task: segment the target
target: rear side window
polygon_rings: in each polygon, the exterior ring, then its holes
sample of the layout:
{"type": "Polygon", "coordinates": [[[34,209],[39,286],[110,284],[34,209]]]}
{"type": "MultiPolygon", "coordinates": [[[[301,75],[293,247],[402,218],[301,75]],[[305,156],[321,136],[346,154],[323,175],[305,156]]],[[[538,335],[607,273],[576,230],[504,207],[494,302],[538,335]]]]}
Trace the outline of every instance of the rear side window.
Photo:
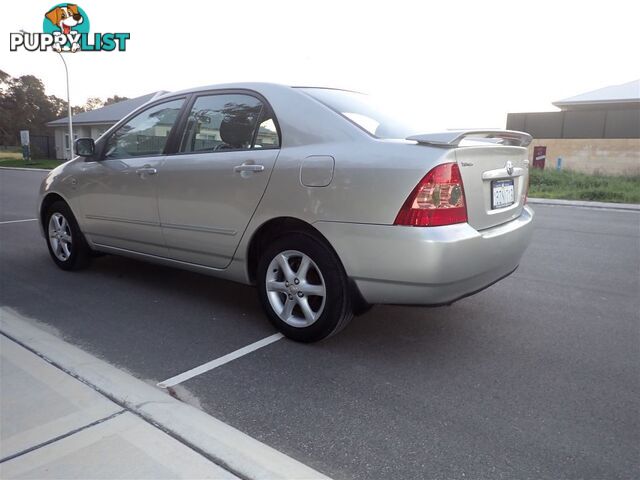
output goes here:
{"type": "Polygon", "coordinates": [[[278,148],[280,145],[280,141],[277,129],[273,117],[267,114],[268,115],[263,115],[263,119],[260,124],[256,136],[256,140],[254,146],[256,148],[278,148]]]}
{"type": "Polygon", "coordinates": [[[186,153],[243,150],[254,148],[279,148],[279,137],[273,121],[267,107],[258,99],[250,95],[238,94],[216,94],[218,95],[201,96],[196,99],[189,115],[181,142],[180,151],[186,153]]]}
{"type": "Polygon", "coordinates": [[[404,120],[406,115],[402,112],[408,105],[398,104],[394,108],[367,95],[350,91],[321,88],[300,88],[306,93],[347,119],[371,135],[378,138],[393,139],[402,139],[413,134],[423,133],[431,129],[423,127],[423,119],[427,116],[425,112],[419,112],[418,117],[421,121],[409,123],[404,120]]]}
{"type": "Polygon", "coordinates": [[[159,104],[147,109],[134,117],[115,131],[107,141],[105,152],[105,159],[120,159],[143,156],[162,155],[168,138],[183,105],[184,99],[180,99],[159,104]]]}

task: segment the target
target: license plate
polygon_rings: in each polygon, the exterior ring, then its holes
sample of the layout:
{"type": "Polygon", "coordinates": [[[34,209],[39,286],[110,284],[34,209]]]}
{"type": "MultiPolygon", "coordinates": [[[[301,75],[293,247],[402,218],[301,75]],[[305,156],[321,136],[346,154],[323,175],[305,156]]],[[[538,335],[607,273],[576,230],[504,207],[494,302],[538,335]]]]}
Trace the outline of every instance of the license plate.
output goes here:
{"type": "Polygon", "coordinates": [[[492,209],[504,208],[513,204],[515,200],[514,189],[514,182],[511,178],[510,180],[498,180],[492,182],[492,209]]]}

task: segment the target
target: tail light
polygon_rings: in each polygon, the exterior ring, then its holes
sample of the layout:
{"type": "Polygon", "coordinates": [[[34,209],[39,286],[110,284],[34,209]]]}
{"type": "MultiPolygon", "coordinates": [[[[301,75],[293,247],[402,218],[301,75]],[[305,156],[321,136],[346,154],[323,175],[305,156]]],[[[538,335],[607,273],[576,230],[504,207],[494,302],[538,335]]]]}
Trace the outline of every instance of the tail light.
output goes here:
{"type": "Polygon", "coordinates": [[[465,202],[463,184],[457,163],[446,163],[435,167],[427,173],[414,189],[404,203],[395,220],[394,225],[415,226],[439,226],[467,222],[467,211],[465,202]]]}
{"type": "Polygon", "coordinates": [[[524,192],[522,205],[526,205],[528,198],[528,193],[530,185],[530,177],[531,176],[527,175],[526,182],[524,186],[524,192]]]}

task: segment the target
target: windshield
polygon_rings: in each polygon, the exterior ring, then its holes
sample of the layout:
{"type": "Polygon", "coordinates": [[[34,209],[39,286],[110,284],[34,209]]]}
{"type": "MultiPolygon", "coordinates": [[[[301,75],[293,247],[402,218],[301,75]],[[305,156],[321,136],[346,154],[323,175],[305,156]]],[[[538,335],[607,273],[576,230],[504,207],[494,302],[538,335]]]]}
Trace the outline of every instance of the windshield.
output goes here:
{"type": "Polygon", "coordinates": [[[306,87],[300,89],[343,116],[370,134],[378,138],[389,139],[403,139],[411,135],[427,132],[429,130],[417,123],[413,123],[406,120],[409,115],[403,115],[397,112],[390,106],[383,104],[379,101],[367,95],[350,91],[321,88],[310,88],[306,87]]]}

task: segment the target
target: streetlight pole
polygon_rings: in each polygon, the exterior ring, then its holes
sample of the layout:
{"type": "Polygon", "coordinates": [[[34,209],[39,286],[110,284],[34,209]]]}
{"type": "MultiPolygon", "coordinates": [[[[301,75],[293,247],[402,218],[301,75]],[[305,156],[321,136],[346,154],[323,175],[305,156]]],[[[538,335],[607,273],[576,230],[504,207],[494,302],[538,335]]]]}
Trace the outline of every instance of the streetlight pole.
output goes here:
{"type": "Polygon", "coordinates": [[[67,101],[68,105],[68,115],[69,135],[70,159],[74,158],[74,139],[73,135],[72,114],[72,109],[70,99],[69,75],[66,62],[62,53],[57,52],[59,55],[64,65],[66,76],[67,101]]]}

